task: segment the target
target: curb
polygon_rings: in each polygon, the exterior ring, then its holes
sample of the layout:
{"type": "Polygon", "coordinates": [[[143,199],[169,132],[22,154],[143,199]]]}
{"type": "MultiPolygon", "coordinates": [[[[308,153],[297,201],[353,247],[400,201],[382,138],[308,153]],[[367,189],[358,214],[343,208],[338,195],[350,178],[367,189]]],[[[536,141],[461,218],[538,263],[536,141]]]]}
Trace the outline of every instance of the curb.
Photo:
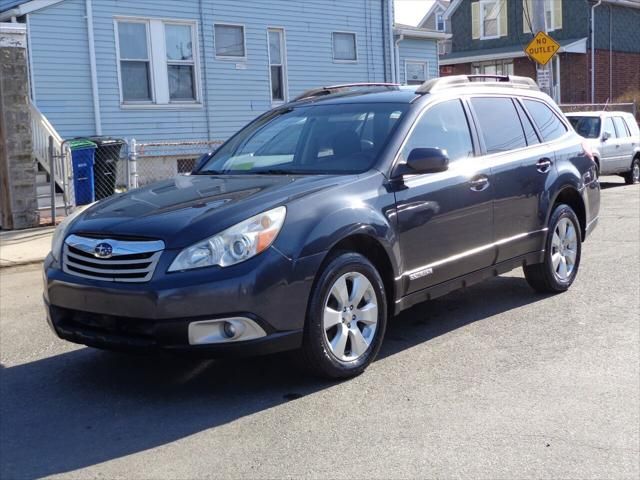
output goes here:
{"type": "Polygon", "coordinates": [[[44,258],[40,259],[35,259],[18,261],[14,262],[10,261],[3,261],[3,263],[0,263],[0,270],[18,267],[25,266],[33,265],[42,264],[44,260],[44,258]]]}

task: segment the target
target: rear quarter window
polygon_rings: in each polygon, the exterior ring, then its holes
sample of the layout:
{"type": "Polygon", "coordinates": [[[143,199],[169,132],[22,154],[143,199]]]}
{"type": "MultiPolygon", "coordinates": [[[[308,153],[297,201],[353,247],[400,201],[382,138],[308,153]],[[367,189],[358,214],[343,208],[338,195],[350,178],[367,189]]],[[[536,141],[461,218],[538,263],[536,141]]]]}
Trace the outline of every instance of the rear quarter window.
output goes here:
{"type": "Polygon", "coordinates": [[[563,122],[558,117],[555,112],[544,103],[539,101],[525,99],[523,102],[527,110],[533,119],[544,141],[547,142],[557,139],[566,133],[567,129],[563,122]]]}

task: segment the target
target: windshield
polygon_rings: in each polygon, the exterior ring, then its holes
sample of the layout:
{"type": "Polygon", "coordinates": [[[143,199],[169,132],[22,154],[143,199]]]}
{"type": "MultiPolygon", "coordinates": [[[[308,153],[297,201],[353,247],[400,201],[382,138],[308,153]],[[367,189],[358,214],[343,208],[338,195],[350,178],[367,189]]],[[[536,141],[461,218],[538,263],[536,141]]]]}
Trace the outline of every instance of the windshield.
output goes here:
{"type": "Polygon", "coordinates": [[[346,104],[306,106],[276,111],[246,127],[216,151],[209,161],[198,170],[197,174],[334,174],[361,173],[371,168],[403,115],[408,108],[408,104],[377,103],[373,104],[346,104]]]}
{"type": "Polygon", "coordinates": [[[598,138],[600,134],[601,120],[599,117],[587,116],[583,117],[573,116],[568,117],[570,122],[578,134],[586,138],[598,138]]]}

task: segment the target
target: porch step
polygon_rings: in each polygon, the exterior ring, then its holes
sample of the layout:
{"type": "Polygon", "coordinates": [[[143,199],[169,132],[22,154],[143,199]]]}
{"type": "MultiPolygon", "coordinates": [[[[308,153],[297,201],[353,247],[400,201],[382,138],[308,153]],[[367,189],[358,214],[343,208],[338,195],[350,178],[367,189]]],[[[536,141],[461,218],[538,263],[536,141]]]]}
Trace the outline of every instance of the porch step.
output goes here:
{"type": "MultiPolygon", "coordinates": [[[[51,210],[51,199],[50,195],[37,196],[38,208],[39,211],[46,210],[51,210]]],[[[55,195],[55,203],[56,209],[64,208],[64,204],[63,195],[59,193],[55,195]]]]}

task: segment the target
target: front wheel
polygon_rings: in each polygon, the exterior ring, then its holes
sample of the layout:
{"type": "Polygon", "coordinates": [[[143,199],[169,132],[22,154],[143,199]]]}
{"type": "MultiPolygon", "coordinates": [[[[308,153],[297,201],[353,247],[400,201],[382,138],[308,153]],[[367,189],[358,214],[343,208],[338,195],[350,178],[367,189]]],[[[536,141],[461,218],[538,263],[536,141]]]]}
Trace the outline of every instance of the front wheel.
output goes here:
{"type": "Polygon", "coordinates": [[[640,184],[640,158],[635,158],[632,163],[631,170],[623,175],[626,184],[640,184]]]}
{"type": "Polygon", "coordinates": [[[574,211],[568,205],[560,204],[554,210],[550,218],[544,255],[545,259],[543,263],[524,266],[525,278],[531,287],[540,293],[557,293],[566,291],[576,278],[581,258],[581,232],[578,219],[574,211]]]}
{"type": "Polygon", "coordinates": [[[383,282],[377,270],[369,260],[360,254],[347,252],[339,255],[332,259],[321,273],[312,292],[307,321],[305,328],[302,353],[308,367],[318,375],[331,378],[347,378],[361,374],[375,358],[380,348],[386,327],[387,315],[387,302],[383,282]]]}

